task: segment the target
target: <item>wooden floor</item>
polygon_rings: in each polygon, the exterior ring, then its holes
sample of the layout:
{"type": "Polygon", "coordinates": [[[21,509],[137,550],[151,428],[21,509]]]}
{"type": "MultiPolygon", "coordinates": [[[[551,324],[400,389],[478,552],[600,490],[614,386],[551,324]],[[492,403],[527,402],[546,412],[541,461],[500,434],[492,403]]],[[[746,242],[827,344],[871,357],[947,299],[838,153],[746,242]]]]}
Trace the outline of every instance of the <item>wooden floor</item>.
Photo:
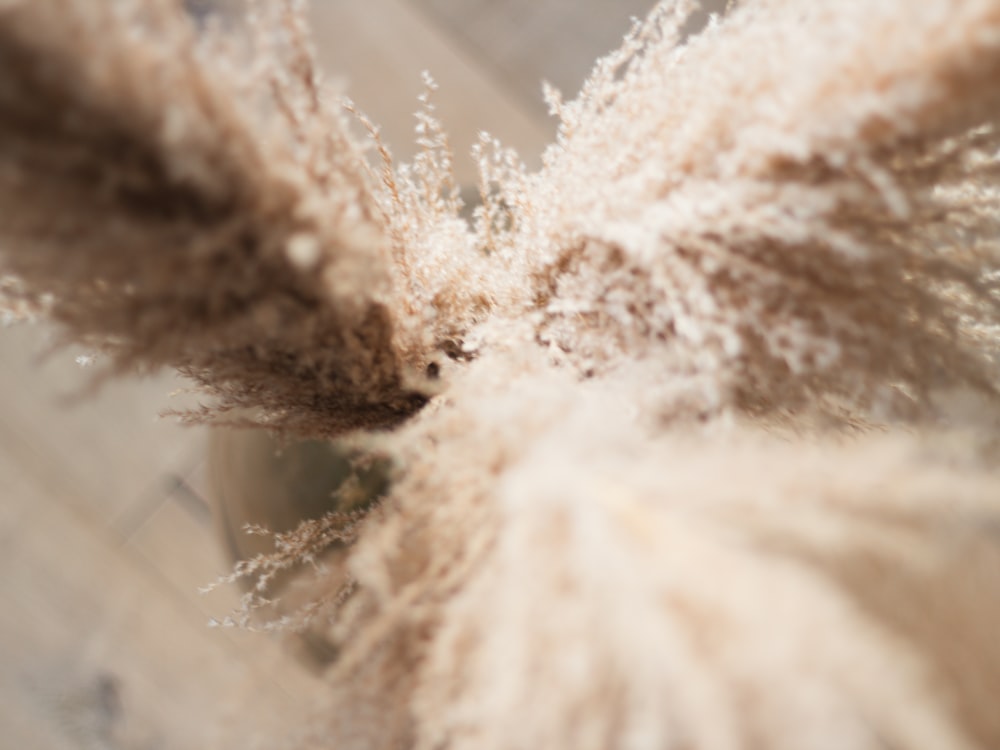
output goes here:
{"type": "MultiPolygon", "coordinates": [[[[169,374],[141,382],[112,382],[93,397],[71,404],[87,381],[88,371],[75,362],[80,352],[60,350],[40,361],[49,346],[47,328],[13,327],[0,332],[0,748],[158,750],[241,746],[255,734],[271,736],[296,723],[311,701],[322,697],[322,682],[290,657],[283,645],[260,635],[207,628],[208,618],[226,614],[237,596],[229,590],[202,597],[196,589],[227,569],[203,494],[205,433],[154,419],[178,384],[169,374]]],[[[535,164],[554,127],[541,106],[540,79],[574,89],[595,56],[611,48],[629,26],[629,15],[645,12],[652,0],[364,0],[316,0],[315,15],[323,61],[341,76],[358,104],[384,126],[386,138],[400,156],[408,153],[422,68],[439,79],[439,111],[459,150],[464,152],[481,129],[490,130],[535,164]]],[[[458,168],[462,179],[472,179],[471,161],[458,168]]]]}

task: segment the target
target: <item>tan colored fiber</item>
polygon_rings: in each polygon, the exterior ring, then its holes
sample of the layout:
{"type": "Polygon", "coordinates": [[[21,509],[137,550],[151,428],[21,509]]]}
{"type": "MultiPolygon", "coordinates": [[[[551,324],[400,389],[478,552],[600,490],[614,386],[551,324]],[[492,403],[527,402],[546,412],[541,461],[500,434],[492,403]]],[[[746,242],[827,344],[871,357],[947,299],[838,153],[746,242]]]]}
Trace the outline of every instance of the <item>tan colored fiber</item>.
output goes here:
{"type": "Polygon", "coordinates": [[[11,302],[51,314],[72,338],[107,353],[116,371],[168,364],[191,376],[213,400],[198,417],[240,419],[304,435],[343,435],[395,462],[392,489],[375,509],[317,519],[278,539],[279,552],[238,569],[263,578],[338,543],[311,605],[280,625],[323,624],[339,648],[328,709],[306,744],[315,747],[507,750],[986,750],[999,747],[1000,494],[998,433],[1000,0],[744,0],[689,40],[680,33],[696,2],[666,0],[596,69],[576,100],[548,92],[561,131],[535,174],[485,133],[478,149],[483,203],[470,226],[462,217],[447,135],[435,116],[433,79],[419,108],[421,154],[412,165],[394,164],[374,125],[329,94],[314,69],[296,4],[262,5],[243,42],[221,34],[195,35],[170,1],[0,0],[0,265],[11,302]],[[349,134],[347,116],[369,128],[369,144],[349,134]]]}

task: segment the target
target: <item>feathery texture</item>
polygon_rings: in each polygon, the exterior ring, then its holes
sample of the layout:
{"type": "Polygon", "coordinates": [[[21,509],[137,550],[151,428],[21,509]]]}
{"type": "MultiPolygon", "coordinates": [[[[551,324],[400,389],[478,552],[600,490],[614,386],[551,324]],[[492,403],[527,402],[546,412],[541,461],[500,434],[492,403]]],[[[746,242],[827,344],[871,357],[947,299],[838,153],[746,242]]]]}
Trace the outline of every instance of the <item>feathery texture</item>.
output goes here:
{"type": "Polygon", "coordinates": [[[1000,486],[993,471],[997,447],[976,440],[879,436],[839,445],[833,440],[794,441],[729,430],[656,435],[638,429],[618,405],[621,395],[524,368],[491,407],[468,417],[462,400],[499,389],[495,367],[477,369],[455,402],[413,432],[432,432],[439,458],[415,464],[360,542],[352,562],[358,589],[335,630],[346,650],[334,675],[342,700],[333,707],[325,736],[332,747],[567,748],[817,748],[989,748],[1000,736],[991,698],[1000,687],[1000,652],[990,626],[998,615],[1000,486]]]}
{"type": "Polygon", "coordinates": [[[220,398],[215,410],[264,408],[264,420],[278,427],[322,433],[395,423],[426,400],[408,385],[385,301],[390,286],[384,262],[384,233],[365,181],[360,147],[351,140],[339,106],[320,89],[295,17],[288,8],[264,14],[255,47],[265,68],[246,64],[246,54],[220,35],[198,37],[178,4],[169,1],[97,3],[79,1],[0,4],[0,226],[5,270],[23,281],[31,300],[67,327],[67,335],[111,354],[116,368],[172,364],[220,398]],[[268,26],[288,27],[290,40],[282,47],[263,30],[268,26]]]}
{"type": "Polygon", "coordinates": [[[413,165],[395,165],[371,122],[374,166],[314,72],[296,10],[286,3],[251,26],[249,50],[224,35],[194,36],[169,3],[0,0],[0,256],[8,297],[46,309],[75,338],[111,353],[118,368],[170,364],[191,375],[218,399],[206,416],[240,406],[248,419],[306,434],[334,435],[355,427],[393,428],[368,439],[396,465],[389,495],[365,515],[330,516],[280,538],[280,550],[237,571],[270,576],[337,543],[301,616],[327,625],[338,649],[326,719],[312,738],[318,747],[451,749],[954,750],[999,747],[1000,650],[989,626],[1000,616],[1000,480],[996,479],[1000,230],[997,206],[1000,94],[1000,0],[746,0],[688,40],[680,34],[697,3],[665,0],[595,71],[575,101],[548,94],[561,131],[536,174],[485,134],[479,148],[482,202],[470,226],[462,219],[447,135],[434,115],[431,79],[417,119],[423,152],[413,165]]]}
{"type": "Polygon", "coordinates": [[[699,380],[693,405],[701,412],[732,404],[745,409],[800,408],[819,396],[835,396],[856,411],[923,409],[930,389],[958,384],[993,390],[995,351],[979,334],[998,319],[996,221],[993,187],[998,139],[990,120],[997,113],[1000,17],[995,3],[819,3],[804,11],[791,2],[748,3],[679,49],[675,44],[680,6],[664,6],[623,50],[603,63],[580,100],[563,108],[562,139],[537,182],[545,200],[530,194],[529,205],[545,205],[549,213],[531,233],[545,237],[540,294],[551,294],[539,332],[586,367],[600,369],[647,355],[654,359],[659,379],[665,371],[699,380]]]}

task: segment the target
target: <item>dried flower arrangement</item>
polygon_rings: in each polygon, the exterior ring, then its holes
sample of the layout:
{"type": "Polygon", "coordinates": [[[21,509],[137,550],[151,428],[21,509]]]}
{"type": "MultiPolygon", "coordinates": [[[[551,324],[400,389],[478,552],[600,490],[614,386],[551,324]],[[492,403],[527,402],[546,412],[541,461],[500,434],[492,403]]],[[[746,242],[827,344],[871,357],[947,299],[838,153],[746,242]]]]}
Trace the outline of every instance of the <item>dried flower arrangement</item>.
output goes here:
{"type": "Polygon", "coordinates": [[[992,631],[1000,610],[1000,479],[996,478],[999,237],[1000,0],[743,0],[688,40],[679,31],[697,3],[665,0],[594,72],[574,102],[548,92],[561,131],[536,174],[485,135],[478,151],[482,199],[471,226],[462,216],[447,138],[433,114],[431,81],[420,116],[422,153],[412,165],[395,165],[370,122],[368,139],[352,134],[347,107],[319,81],[297,2],[260,6],[242,36],[192,30],[173,0],[0,0],[0,261],[9,308],[50,315],[72,339],[104,352],[111,372],[170,365],[191,377],[213,400],[191,419],[239,422],[311,437],[357,433],[395,465],[391,490],[377,505],[314,521],[279,540],[279,553],[240,569],[265,577],[338,543],[303,617],[327,623],[340,651],[320,746],[343,748],[967,749],[1000,747],[1000,645],[992,631]]]}

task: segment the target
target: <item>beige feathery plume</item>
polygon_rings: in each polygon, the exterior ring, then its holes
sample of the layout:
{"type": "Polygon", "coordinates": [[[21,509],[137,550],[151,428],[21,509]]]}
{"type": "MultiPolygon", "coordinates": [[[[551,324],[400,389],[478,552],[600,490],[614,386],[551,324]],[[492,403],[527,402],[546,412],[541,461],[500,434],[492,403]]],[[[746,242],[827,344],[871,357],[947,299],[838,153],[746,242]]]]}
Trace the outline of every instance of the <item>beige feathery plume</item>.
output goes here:
{"type": "Polygon", "coordinates": [[[219,399],[212,412],[237,407],[261,408],[268,424],[300,431],[324,433],[396,423],[426,400],[408,386],[386,302],[391,286],[386,269],[384,231],[365,181],[361,149],[350,137],[338,104],[321,89],[290,9],[266,12],[256,42],[258,62],[220,36],[199,38],[177,2],[48,2],[0,4],[0,232],[5,270],[22,280],[31,297],[67,328],[67,335],[111,353],[118,368],[169,364],[189,375],[219,399]],[[280,49],[263,26],[289,25],[292,40],[280,49]]]}
{"type": "Polygon", "coordinates": [[[327,717],[313,738],[317,747],[626,750],[961,750],[1000,747],[1000,648],[990,626],[1000,615],[1000,482],[997,478],[998,172],[1000,90],[1000,0],[746,0],[688,40],[680,32],[696,3],[664,1],[594,73],[575,102],[549,93],[561,132],[535,175],[486,136],[479,148],[483,201],[470,228],[460,217],[447,140],[427,98],[421,116],[423,155],[412,165],[370,166],[311,68],[297,15],[286,7],[257,21],[250,52],[218,37],[196,38],[168,3],[0,2],[0,254],[9,292],[48,309],[72,337],[111,351],[121,366],[171,364],[191,374],[227,407],[251,407],[285,430],[332,435],[354,427],[393,427],[374,440],[397,461],[391,492],[368,516],[330,517],[280,539],[280,554],[243,568],[265,576],[333,540],[341,542],[308,616],[325,616],[340,650],[327,717]],[[209,46],[226,61],[255,51],[263,68],[208,63],[209,46]],[[956,394],[976,407],[959,419],[956,394]]]}
{"type": "Polygon", "coordinates": [[[538,316],[537,338],[563,351],[581,372],[602,373],[648,363],[656,383],[690,384],[661,407],[671,413],[681,407],[702,414],[733,406],[753,412],[821,405],[830,397],[853,412],[922,412],[933,389],[961,385],[991,391],[995,388],[998,247],[995,203],[997,80],[1000,53],[995,2],[950,3],[815,3],[747,2],[682,46],[676,43],[690,3],[664,3],[616,54],[602,61],[577,102],[552,104],[562,120],[559,142],[548,153],[544,170],[501,187],[512,227],[499,241],[528,267],[531,295],[523,307],[538,316]]]}

